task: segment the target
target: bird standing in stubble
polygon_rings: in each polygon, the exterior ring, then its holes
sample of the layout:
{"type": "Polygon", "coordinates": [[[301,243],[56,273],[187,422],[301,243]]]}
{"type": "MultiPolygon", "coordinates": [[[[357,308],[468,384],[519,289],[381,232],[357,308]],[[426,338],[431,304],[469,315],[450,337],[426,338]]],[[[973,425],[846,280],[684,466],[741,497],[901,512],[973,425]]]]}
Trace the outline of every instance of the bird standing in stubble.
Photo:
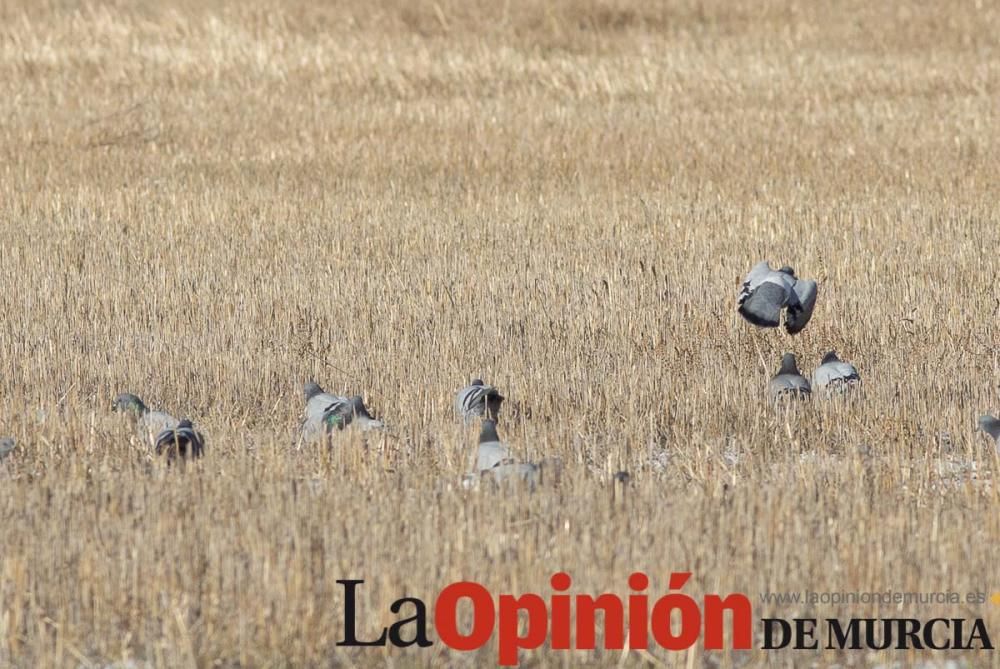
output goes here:
{"type": "Polygon", "coordinates": [[[811,393],[811,387],[809,382],[799,371],[794,354],[787,353],[783,356],[781,365],[777,373],[770,381],[767,387],[768,397],[774,404],[787,399],[806,399],[811,393]]]}

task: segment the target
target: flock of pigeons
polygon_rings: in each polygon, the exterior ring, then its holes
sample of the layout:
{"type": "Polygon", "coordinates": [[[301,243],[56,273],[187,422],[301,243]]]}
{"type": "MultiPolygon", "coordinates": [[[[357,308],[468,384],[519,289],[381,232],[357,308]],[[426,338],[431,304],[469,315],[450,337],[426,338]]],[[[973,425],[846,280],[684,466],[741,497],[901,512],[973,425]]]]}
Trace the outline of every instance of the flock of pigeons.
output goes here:
{"type": "MultiPolygon", "coordinates": [[[[786,265],[774,271],[765,260],[752,267],[743,284],[738,297],[738,311],[748,322],[761,327],[776,327],[780,325],[781,311],[785,311],[785,328],[791,335],[802,331],[811,318],[817,297],[817,285],[815,281],[798,279],[793,268],[786,265]]],[[[794,354],[784,353],[778,373],[768,383],[767,392],[771,401],[777,403],[787,399],[801,399],[809,397],[814,389],[828,393],[846,394],[861,383],[860,375],[853,365],[840,359],[834,351],[827,352],[813,373],[811,382],[799,371],[794,354]]],[[[978,421],[979,428],[992,438],[1000,453],[1000,419],[984,414],[978,421]]]]}
{"type": "MultiPolygon", "coordinates": [[[[497,422],[504,397],[496,388],[476,379],[456,393],[455,412],[464,421],[481,420],[481,429],[470,472],[463,478],[463,486],[473,487],[486,478],[496,483],[515,481],[533,486],[540,481],[544,468],[554,466],[557,474],[562,467],[558,460],[544,460],[538,463],[518,461],[498,435],[497,422]]],[[[788,265],[774,271],[766,261],[752,267],[742,286],[738,298],[738,312],[755,326],[775,328],[781,325],[781,313],[785,311],[784,326],[791,335],[802,331],[811,318],[817,298],[816,281],[799,279],[788,265]]],[[[130,416],[141,442],[169,462],[203,456],[206,441],[189,419],[178,419],[166,412],[149,409],[139,397],[129,392],[115,398],[112,409],[130,416]]],[[[384,423],[372,416],[361,396],[345,397],[325,392],[317,383],[309,382],[304,387],[305,406],[299,429],[299,443],[313,443],[327,440],[340,431],[350,427],[364,431],[385,429],[384,423]]],[[[857,369],[830,350],[822,359],[809,381],[799,370],[794,354],[785,353],[778,371],[767,384],[767,394],[772,403],[809,398],[814,389],[829,394],[851,393],[862,382],[857,369]]],[[[994,440],[1000,452],[1000,419],[985,414],[979,420],[979,427],[994,440]]],[[[13,438],[0,438],[0,461],[11,454],[16,447],[13,438]]]]}
{"type": "MultiPolygon", "coordinates": [[[[743,283],[738,298],[738,311],[749,322],[760,327],[778,327],[781,323],[781,311],[785,311],[785,328],[792,335],[803,330],[811,318],[817,298],[817,285],[815,281],[799,279],[792,268],[786,265],[777,270],[772,269],[767,261],[763,261],[753,267],[743,283]]],[[[838,358],[836,352],[830,350],[813,373],[811,382],[799,371],[794,354],[787,353],[783,356],[779,370],[767,385],[767,394],[771,401],[776,403],[786,399],[799,399],[809,397],[814,389],[830,393],[845,393],[861,383],[860,375],[853,365],[838,358]]]]}

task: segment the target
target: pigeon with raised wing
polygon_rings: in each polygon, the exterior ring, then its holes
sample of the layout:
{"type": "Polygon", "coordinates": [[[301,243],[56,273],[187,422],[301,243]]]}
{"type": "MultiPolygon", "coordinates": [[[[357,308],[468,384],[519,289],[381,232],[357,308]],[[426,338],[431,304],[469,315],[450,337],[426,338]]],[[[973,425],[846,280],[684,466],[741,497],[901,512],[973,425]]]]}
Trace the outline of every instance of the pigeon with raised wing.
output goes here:
{"type": "Polygon", "coordinates": [[[818,390],[824,390],[829,393],[843,393],[860,384],[861,380],[857,369],[851,364],[840,359],[834,350],[824,354],[820,364],[813,373],[812,386],[818,390]]]}
{"type": "Polygon", "coordinates": [[[781,310],[786,309],[785,328],[791,334],[798,333],[805,327],[812,315],[817,295],[817,285],[815,281],[798,279],[790,266],[784,266],[774,271],[766,261],[762,261],[753,267],[742,284],[738,300],[738,312],[749,322],[760,327],[779,327],[781,310]]]}
{"type": "Polygon", "coordinates": [[[773,402],[777,402],[787,398],[799,399],[808,397],[811,393],[810,382],[799,372],[794,354],[787,353],[783,356],[780,369],[776,375],[772,378],[767,387],[768,398],[773,402]]]}
{"type": "Polygon", "coordinates": [[[467,421],[476,418],[486,418],[494,420],[498,418],[501,405],[505,398],[495,387],[486,384],[479,378],[472,380],[470,384],[457,392],[455,405],[457,414],[467,421]]]}
{"type": "Polygon", "coordinates": [[[179,423],[178,419],[168,413],[162,411],[150,410],[139,397],[131,393],[121,393],[115,399],[112,406],[113,411],[126,413],[134,422],[140,440],[151,447],[155,446],[157,440],[160,434],[167,430],[175,429],[179,423]]]}

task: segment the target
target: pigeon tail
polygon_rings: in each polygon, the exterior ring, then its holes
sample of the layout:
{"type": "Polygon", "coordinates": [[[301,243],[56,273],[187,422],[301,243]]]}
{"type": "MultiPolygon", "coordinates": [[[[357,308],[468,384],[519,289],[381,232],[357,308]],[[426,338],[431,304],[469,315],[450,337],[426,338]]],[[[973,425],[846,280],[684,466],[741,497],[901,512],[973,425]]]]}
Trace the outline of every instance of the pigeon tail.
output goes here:
{"type": "Polygon", "coordinates": [[[201,434],[194,429],[192,422],[188,419],[182,419],[175,428],[165,430],[158,435],[154,448],[156,455],[166,455],[167,462],[171,462],[178,457],[182,459],[202,457],[204,448],[204,440],[201,434]]]}
{"type": "Polygon", "coordinates": [[[350,400],[354,414],[369,419],[373,419],[367,408],[361,395],[354,395],[350,400]]]}

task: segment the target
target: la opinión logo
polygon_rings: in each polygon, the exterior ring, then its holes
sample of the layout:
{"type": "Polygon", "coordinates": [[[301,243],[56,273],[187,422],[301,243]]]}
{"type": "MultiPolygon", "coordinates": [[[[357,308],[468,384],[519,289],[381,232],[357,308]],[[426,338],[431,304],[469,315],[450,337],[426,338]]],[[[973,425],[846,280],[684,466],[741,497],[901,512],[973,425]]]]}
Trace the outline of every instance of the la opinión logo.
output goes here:
{"type": "MultiPolygon", "coordinates": [[[[566,572],[557,572],[549,580],[553,592],[547,599],[537,594],[500,594],[496,599],[484,585],[470,581],[455,582],[442,589],[433,603],[432,620],[438,641],[455,651],[477,651],[497,635],[497,663],[504,666],[517,665],[519,651],[536,649],[545,645],[554,650],[595,650],[598,636],[597,612],[603,613],[602,647],[607,650],[647,650],[651,640],[667,651],[683,651],[700,642],[705,650],[724,650],[727,612],[729,621],[728,649],[751,650],[753,642],[753,613],[750,599],[743,593],[705,595],[701,602],[680,591],[691,578],[691,572],[670,573],[667,593],[655,598],[645,593],[651,580],[642,572],[631,573],[627,584],[633,592],[623,599],[615,594],[568,594],[573,582],[566,572]],[[470,629],[460,629],[459,605],[464,601],[471,605],[472,616],[470,629]]],[[[803,649],[994,649],[982,619],[974,619],[969,626],[964,619],[932,619],[926,622],[915,619],[839,619],[762,618],[760,650],[803,649]]],[[[403,648],[432,646],[434,642],[428,635],[428,606],[417,597],[401,597],[390,605],[391,614],[402,616],[372,639],[361,639],[356,627],[358,589],[364,586],[364,579],[341,579],[336,582],[344,587],[344,637],[336,645],[349,647],[392,646],[403,648]]]]}
{"type": "MultiPolygon", "coordinates": [[[[455,650],[472,651],[484,647],[496,632],[499,665],[517,665],[519,651],[539,648],[547,642],[555,650],[592,650],[596,648],[597,630],[596,613],[603,613],[603,647],[610,650],[630,649],[648,649],[650,635],[663,649],[684,651],[702,639],[705,649],[723,649],[724,612],[731,613],[731,648],[750,649],[752,642],[752,609],[750,599],[742,594],[706,595],[701,603],[680,591],[692,575],[688,572],[674,573],[669,576],[669,592],[651,602],[645,591],[649,585],[649,577],[638,571],[629,577],[628,585],[634,591],[624,600],[613,593],[564,595],[572,586],[571,576],[559,571],[549,579],[553,594],[546,599],[536,594],[502,594],[495,599],[482,584],[466,581],[450,584],[439,593],[433,607],[433,626],[441,643],[455,650]],[[472,604],[472,628],[463,632],[459,627],[458,606],[464,599],[472,604]],[[670,623],[675,614],[681,623],[677,630],[670,623]],[[527,620],[522,633],[520,620],[523,615],[527,620]]],[[[393,614],[412,613],[382,631],[376,639],[360,640],[356,631],[357,591],[365,582],[360,579],[337,580],[344,588],[345,637],[338,646],[368,646],[427,647],[433,644],[427,633],[427,606],[419,598],[407,597],[396,600],[389,608],[393,614]]]]}

